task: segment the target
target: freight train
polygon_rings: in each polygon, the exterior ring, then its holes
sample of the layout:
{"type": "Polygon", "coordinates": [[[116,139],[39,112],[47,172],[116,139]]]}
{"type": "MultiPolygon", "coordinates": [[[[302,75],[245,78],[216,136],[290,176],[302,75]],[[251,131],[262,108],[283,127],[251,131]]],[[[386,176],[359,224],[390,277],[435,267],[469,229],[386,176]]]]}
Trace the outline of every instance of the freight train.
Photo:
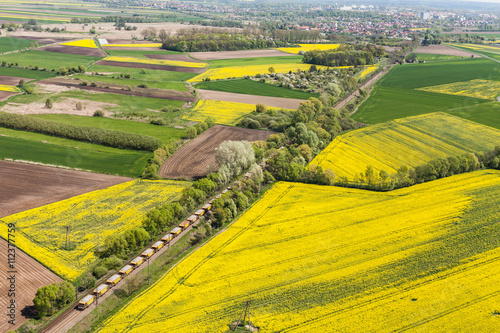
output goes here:
{"type": "Polygon", "coordinates": [[[77,307],[80,310],[84,310],[90,306],[97,298],[102,296],[114,286],[122,279],[138,267],[140,266],[154,254],[159,251],[162,247],[168,244],[184,230],[194,223],[211,209],[211,203],[208,203],[194,213],[158,241],[153,244],[152,247],[145,250],[137,257],[132,260],[129,264],[125,266],[112,276],[104,283],[95,288],[92,293],[82,298],[77,307]]]}

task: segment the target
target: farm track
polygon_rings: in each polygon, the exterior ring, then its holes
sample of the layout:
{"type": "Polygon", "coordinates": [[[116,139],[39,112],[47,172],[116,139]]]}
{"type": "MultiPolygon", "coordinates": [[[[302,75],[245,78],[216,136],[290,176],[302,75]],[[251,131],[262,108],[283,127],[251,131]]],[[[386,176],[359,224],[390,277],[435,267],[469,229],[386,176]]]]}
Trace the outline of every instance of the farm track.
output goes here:
{"type": "Polygon", "coordinates": [[[165,161],[160,168],[159,172],[159,176],[165,178],[175,178],[184,177],[194,179],[205,175],[208,166],[217,166],[215,158],[215,149],[225,140],[239,141],[243,140],[252,141],[264,140],[276,132],[248,129],[219,125],[215,125],[183,146],[165,161]]]}

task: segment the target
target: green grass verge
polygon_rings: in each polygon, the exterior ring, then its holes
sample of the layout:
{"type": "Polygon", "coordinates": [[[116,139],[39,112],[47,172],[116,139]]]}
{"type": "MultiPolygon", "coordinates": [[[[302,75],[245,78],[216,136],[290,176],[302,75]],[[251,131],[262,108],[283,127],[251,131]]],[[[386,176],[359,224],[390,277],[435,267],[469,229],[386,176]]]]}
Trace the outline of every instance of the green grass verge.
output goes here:
{"type": "Polygon", "coordinates": [[[112,66],[97,65],[93,65],[88,68],[87,72],[109,73],[118,74],[129,74],[135,78],[140,80],[153,81],[165,82],[170,81],[176,81],[181,82],[186,81],[194,77],[199,74],[193,73],[178,72],[158,70],[145,69],[146,74],[140,74],[141,69],[137,68],[133,68],[112,66]]]}
{"type": "Polygon", "coordinates": [[[49,78],[57,76],[56,75],[56,74],[52,72],[32,70],[26,69],[7,67],[0,67],[0,75],[10,76],[15,77],[19,77],[32,79],[37,80],[41,80],[49,78]]]}
{"type": "Polygon", "coordinates": [[[313,94],[305,92],[293,90],[264,83],[245,79],[238,79],[234,80],[224,80],[209,82],[203,82],[196,84],[195,88],[200,89],[204,89],[225,92],[263,96],[267,96],[288,98],[301,99],[307,99],[311,97],[318,97],[320,94],[313,94]]]}
{"type": "Polygon", "coordinates": [[[184,130],[171,127],[160,126],[125,120],[114,119],[98,117],[91,117],[71,115],[66,115],[46,114],[44,115],[33,115],[33,117],[70,124],[78,126],[87,126],[113,130],[130,133],[146,135],[154,137],[166,142],[171,139],[181,139],[185,134],[184,130]]]}
{"type": "MultiPolygon", "coordinates": [[[[274,57],[260,57],[250,58],[228,59],[216,60],[208,61],[212,64],[210,68],[211,69],[221,68],[225,67],[240,66],[262,65],[273,64],[285,64],[298,62],[302,61],[303,56],[278,56],[274,57]]],[[[196,58],[196,53],[192,56],[196,58]]]]}
{"type": "Polygon", "coordinates": [[[58,69],[61,67],[70,67],[82,65],[87,66],[101,59],[100,57],[96,57],[77,55],[36,50],[29,50],[3,55],[2,56],[2,61],[18,63],[21,66],[35,66],[37,65],[41,68],[46,68],[47,70],[58,69]]]}
{"type": "Polygon", "coordinates": [[[25,160],[47,164],[64,166],[74,168],[93,171],[99,173],[112,174],[133,177],[139,177],[146,165],[148,160],[153,154],[149,152],[140,152],[128,150],[114,149],[113,154],[109,151],[105,152],[86,149],[80,149],[64,146],[39,142],[12,137],[0,136],[0,158],[4,159],[25,160]]]}

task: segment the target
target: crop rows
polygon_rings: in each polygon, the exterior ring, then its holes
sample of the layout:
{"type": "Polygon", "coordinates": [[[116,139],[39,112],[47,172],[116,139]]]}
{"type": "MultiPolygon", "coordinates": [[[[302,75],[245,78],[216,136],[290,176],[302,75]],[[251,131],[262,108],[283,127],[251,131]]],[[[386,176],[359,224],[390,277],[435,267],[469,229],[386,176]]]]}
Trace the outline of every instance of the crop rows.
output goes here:
{"type": "Polygon", "coordinates": [[[170,66],[187,67],[200,68],[204,68],[208,65],[206,63],[196,62],[179,61],[173,60],[151,59],[145,59],[132,57],[120,56],[110,56],[103,59],[105,61],[124,62],[128,62],[146,64],[161,65],[170,66]]]}
{"type": "Polygon", "coordinates": [[[438,93],[444,94],[457,95],[477,98],[493,100],[500,94],[500,81],[486,80],[476,79],[469,81],[461,82],[457,82],[448,84],[426,87],[417,89],[419,90],[438,93]]]}
{"type": "Polygon", "coordinates": [[[300,47],[288,47],[278,48],[278,50],[289,53],[299,54],[300,51],[307,52],[307,51],[318,50],[322,50],[320,51],[334,49],[338,48],[340,44],[300,44],[299,43],[300,47]]]}
{"type": "Polygon", "coordinates": [[[72,46],[88,48],[98,48],[93,39],[83,39],[85,40],[81,40],[63,43],[59,45],[69,46],[72,46]]]}

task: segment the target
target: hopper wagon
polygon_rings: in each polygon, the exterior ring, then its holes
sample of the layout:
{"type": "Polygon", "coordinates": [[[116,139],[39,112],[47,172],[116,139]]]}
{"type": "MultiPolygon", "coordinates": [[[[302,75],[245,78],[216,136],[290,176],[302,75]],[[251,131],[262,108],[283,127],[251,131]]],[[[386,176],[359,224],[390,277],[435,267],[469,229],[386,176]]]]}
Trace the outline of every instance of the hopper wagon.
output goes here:
{"type": "Polygon", "coordinates": [[[195,213],[196,216],[200,217],[204,215],[205,211],[202,209],[198,209],[195,213]]]}
{"type": "Polygon", "coordinates": [[[141,256],[142,256],[147,259],[151,257],[154,253],[155,251],[151,248],[149,248],[142,252],[141,256]]]}
{"type": "Polygon", "coordinates": [[[160,241],[155,242],[152,246],[152,249],[156,252],[160,250],[164,245],[164,242],[160,240],[160,241]]]}
{"type": "Polygon", "coordinates": [[[220,193],[224,194],[228,192],[229,191],[227,188],[225,189],[220,193]]]}
{"type": "Polygon", "coordinates": [[[80,310],[84,310],[90,306],[94,301],[95,297],[94,295],[87,295],[79,301],[78,306],[77,308],[80,310]]]}
{"type": "Polygon", "coordinates": [[[107,292],[109,288],[110,287],[106,284],[100,284],[95,290],[94,288],[94,293],[99,296],[101,296],[107,292]]]}
{"type": "Polygon", "coordinates": [[[130,264],[134,267],[134,269],[138,267],[143,263],[144,259],[142,256],[140,256],[136,257],[136,258],[132,260],[130,264]]]}
{"type": "Polygon", "coordinates": [[[192,215],[191,215],[187,218],[187,222],[188,220],[191,224],[197,221],[198,219],[198,215],[194,214],[192,215]]]}
{"type": "Polygon", "coordinates": [[[180,234],[182,230],[180,227],[178,227],[174,228],[171,232],[172,236],[174,237],[180,234]]]}
{"type": "Polygon", "coordinates": [[[183,222],[179,224],[179,228],[183,229],[183,230],[187,228],[191,224],[189,220],[187,220],[183,221],[183,222]]]}
{"type": "Polygon", "coordinates": [[[208,203],[204,205],[203,204],[202,209],[206,211],[204,212],[208,212],[211,208],[211,203],[208,203]]]}
{"type": "Polygon", "coordinates": [[[173,238],[172,234],[168,233],[170,234],[168,234],[164,236],[163,236],[161,240],[166,244],[172,240],[173,238]]]}
{"type": "Polygon", "coordinates": [[[124,277],[128,275],[133,269],[133,266],[131,265],[127,265],[125,266],[121,269],[119,270],[119,274],[120,274],[124,277]]]}
{"type": "Polygon", "coordinates": [[[111,287],[115,286],[121,279],[122,278],[120,274],[114,274],[105,282],[111,287]]]}

